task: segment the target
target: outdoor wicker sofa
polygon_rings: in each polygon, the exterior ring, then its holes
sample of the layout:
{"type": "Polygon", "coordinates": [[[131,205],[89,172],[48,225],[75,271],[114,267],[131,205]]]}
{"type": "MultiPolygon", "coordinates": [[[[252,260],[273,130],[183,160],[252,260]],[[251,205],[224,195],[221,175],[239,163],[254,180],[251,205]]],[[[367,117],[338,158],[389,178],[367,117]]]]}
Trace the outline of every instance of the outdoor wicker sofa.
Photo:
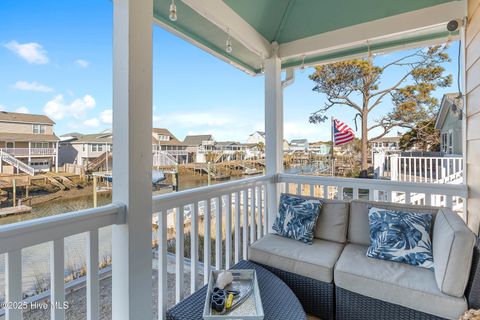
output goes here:
{"type": "Polygon", "coordinates": [[[456,213],[446,208],[442,208],[357,200],[351,202],[339,200],[325,200],[316,226],[314,243],[310,245],[298,241],[270,234],[252,244],[249,250],[249,259],[263,266],[273,272],[287,284],[298,297],[306,312],[324,319],[457,319],[469,308],[480,308],[480,275],[478,262],[480,253],[475,236],[456,213]],[[370,240],[369,234],[368,213],[370,205],[381,208],[434,214],[432,241],[435,268],[432,270],[394,262],[368,258],[366,253],[370,240]]]}

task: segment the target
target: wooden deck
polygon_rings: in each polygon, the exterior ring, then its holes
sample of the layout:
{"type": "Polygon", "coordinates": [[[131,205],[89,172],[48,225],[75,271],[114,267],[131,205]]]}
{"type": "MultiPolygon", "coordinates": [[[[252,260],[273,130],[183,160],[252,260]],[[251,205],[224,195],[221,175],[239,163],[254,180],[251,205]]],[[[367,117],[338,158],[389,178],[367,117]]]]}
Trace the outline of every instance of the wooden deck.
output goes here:
{"type": "Polygon", "coordinates": [[[13,215],[26,213],[30,213],[32,209],[31,207],[24,205],[20,205],[20,206],[4,208],[0,209],[0,217],[8,216],[13,215]]]}

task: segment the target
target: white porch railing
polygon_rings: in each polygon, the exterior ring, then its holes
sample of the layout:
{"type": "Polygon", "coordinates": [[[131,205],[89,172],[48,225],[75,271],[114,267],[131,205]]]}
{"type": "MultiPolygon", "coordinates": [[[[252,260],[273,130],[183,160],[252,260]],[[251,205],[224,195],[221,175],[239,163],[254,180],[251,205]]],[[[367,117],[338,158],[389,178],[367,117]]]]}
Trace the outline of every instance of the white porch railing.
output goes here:
{"type": "Polygon", "coordinates": [[[5,285],[6,303],[13,303],[10,308],[5,308],[6,320],[13,320],[22,319],[22,308],[20,304],[23,299],[22,286],[22,249],[42,243],[50,243],[50,300],[56,307],[51,309],[53,320],[62,320],[66,317],[63,305],[65,298],[64,247],[64,238],[86,232],[86,237],[87,299],[87,311],[88,319],[97,319],[99,312],[99,255],[98,232],[100,228],[112,225],[125,223],[124,206],[112,204],[106,206],[32,220],[6,225],[0,227],[0,254],[6,254],[5,277],[5,285]]]}
{"type": "Polygon", "coordinates": [[[2,148],[3,151],[15,156],[28,156],[29,154],[32,156],[51,156],[56,154],[56,149],[54,148],[6,148],[2,148]]]}
{"type": "Polygon", "coordinates": [[[463,180],[463,158],[458,156],[438,157],[424,157],[406,156],[392,155],[374,154],[374,167],[378,178],[389,178],[394,181],[415,182],[442,183],[461,183],[463,180]]]}
{"type": "MultiPolygon", "coordinates": [[[[184,296],[184,276],[185,272],[184,259],[184,226],[186,221],[190,222],[191,292],[195,292],[199,287],[199,260],[198,251],[200,239],[199,234],[199,219],[202,218],[204,226],[203,231],[203,274],[208,275],[212,265],[211,249],[212,218],[215,222],[215,247],[214,269],[228,268],[239,260],[248,258],[248,245],[262,237],[267,232],[268,218],[266,211],[266,192],[267,184],[273,183],[273,177],[262,176],[205,187],[153,197],[154,216],[158,219],[158,265],[159,271],[158,282],[159,294],[158,309],[159,315],[164,315],[167,308],[167,241],[168,226],[167,215],[175,215],[175,255],[176,259],[175,302],[181,301],[184,296]],[[223,256],[223,239],[225,239],[225,253],[223,256]]],[[[209,280],[204,276],[204,284],[209,280]]]]}
{"type": "MultiPolygon", "coordinates": [[[[272,213],[267,213],[267,188],[272,184],[279,183],[283,190],[292,193],[347,200],[362,198],[373,200],[423,204],[434,204],[455,208],[456,203],[464,203],[468,188],[463,185],[414,183],[382,180],[342,178],[281,174],[274,176],[261,176],[157,196],[153,196],[153,221],[158,221],[157,237],[158,243],[158,312],[160,320],[164,317],[167,307],[167,263],[169,255],[167,242],[175,241],[175,301],[179,302],[184,298],[185,258],[185,235],[190,239],[190,292],[195,292],[201,286],[200,277],[203,273],[203,283],[207,283],[209,270],[227,268],[242,259],[247,259],[249,245],[267,233],[272,213]],[[434,203],[434,196],[442,196],[443,202],[434,203]],[[419,203],[415,197],[423,193],[423,203],[419,203]],[[199,249],[203,243],[203,260],[199,253],[199,249]],[[184,229],[189,224],[189,230],[184,229]]],[[[6,253],[6,301],[22,301],[21,274],[21,249],[41,243],[50,242],[51,250],[51,300],[58,305],[65,301],[64,284],[64,237],[86,232],[87,236],[87,313],[91,319],[96,319],[99,311],[98,244],[98,229],[109,225],[125,223],[124,205],[112,205],[12,224],[0,227],[0,254],[6,253]]],[[[7,319],[21,319],[21,311],[8,309],[7,319]]],[[[52,319],[64,319],[64,310],[56,309],[52,319]]],[[[148,270],[132,270],[132,272],[152,272],[148,270]]]]}
{"type": "Polygon", "coordinates": [[[284,184],[286,192],[316,196],[332,199],[364,199],[368,200],[401,203],[420,205],[428,205],[448,207],[456,211],[466,220],[466,211],[465,207],[468,194],[468,189],[466,185],[462,184],[451,184],[402,182],[385,180],[362,179],[312,176],[305,176],[286,174],[280,174],[277,181],[284,184]]]}

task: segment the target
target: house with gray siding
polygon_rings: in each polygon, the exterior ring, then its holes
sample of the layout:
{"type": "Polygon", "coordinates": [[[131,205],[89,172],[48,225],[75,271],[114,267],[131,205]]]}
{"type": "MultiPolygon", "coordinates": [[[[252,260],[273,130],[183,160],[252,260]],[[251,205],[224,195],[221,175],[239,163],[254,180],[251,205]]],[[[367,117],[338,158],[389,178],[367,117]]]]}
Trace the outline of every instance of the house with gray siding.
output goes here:
{"type": "Polygon", "coordinates": [[[443,96],[436,122],[435,127],[440,133],[440,141],[441,151],[446,154],[461,155],[463,154],[462,132],[463,106],[462,97],[458,98],[458,93],[450,93],[443,96]]]}

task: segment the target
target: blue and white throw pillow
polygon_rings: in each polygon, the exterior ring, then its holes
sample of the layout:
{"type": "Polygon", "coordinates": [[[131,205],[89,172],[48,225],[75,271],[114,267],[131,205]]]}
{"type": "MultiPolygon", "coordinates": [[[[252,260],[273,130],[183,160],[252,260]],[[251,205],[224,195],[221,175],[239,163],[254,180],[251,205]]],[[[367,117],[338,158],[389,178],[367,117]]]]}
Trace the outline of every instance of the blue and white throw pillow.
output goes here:
{"type": "Polygon", "coordinates": [[[301,241],[308,244],[312,244],[316,224],[323,202],[319,199],[288,194],[282,194],[280,198],[279,211],[272,227],[275,232],[279,235],[301,241]]]}
{"type": "Polygon", "coordinates": [[[432,215],[420,213],[395,211],[373,207],[369,209],[369,215],[370,237],[371,243],[367,251],[367,257],[404,263],[425,268],[433,268],[434,264],[431,239],[430,235],[432,227],[432,215]]]}

